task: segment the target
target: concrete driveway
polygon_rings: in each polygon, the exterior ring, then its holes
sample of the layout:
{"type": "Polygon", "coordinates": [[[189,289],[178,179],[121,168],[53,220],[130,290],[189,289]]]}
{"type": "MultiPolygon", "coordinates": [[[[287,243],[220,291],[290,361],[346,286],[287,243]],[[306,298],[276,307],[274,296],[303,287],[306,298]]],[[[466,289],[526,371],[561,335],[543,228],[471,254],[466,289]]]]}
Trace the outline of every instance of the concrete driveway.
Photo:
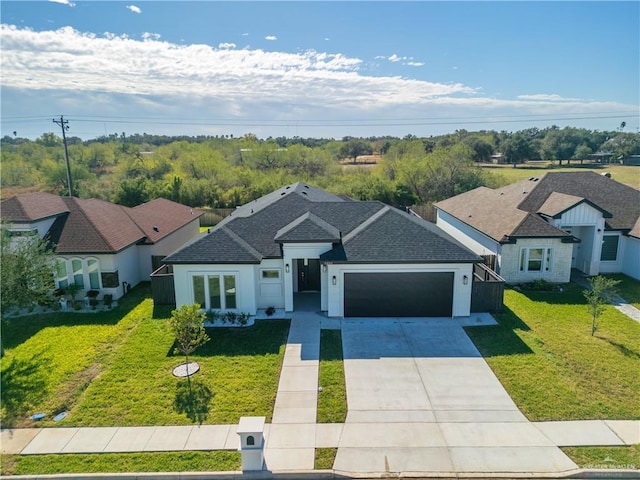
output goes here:
{"type": "Polygon", "coordinates": [[[397,319],[345,319],[342,324],[345,375],[347,388],[348,416],[341,436],[334,469],[347,472],[456,472],[547,473],[573,470],[577,466],[567,457],[520,412],[464,331],[460,322],[453,319],[397,319]]]}

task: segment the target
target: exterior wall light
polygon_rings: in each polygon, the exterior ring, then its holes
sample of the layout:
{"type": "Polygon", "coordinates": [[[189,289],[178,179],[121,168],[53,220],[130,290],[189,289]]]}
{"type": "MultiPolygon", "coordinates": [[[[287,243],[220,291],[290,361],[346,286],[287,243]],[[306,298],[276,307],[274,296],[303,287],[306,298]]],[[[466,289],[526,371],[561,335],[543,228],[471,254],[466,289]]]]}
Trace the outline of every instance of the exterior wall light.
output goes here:
{"type": "Polygon", "coordinates": [[[288,263],[285,266],[285,272],[288,273],[290,272],[290,267],[288,263]]]}
{"type": "Polygon", "coordinates": [[[322,264],[322,271],[325,272],[327,271],[327,266],[326,264],[322,264]]]}
{"type": "Polygon", "coordinates": [[[333,276],[332,277],[332,285],[336,285],[337,283],[337,279],[335,275],[333,276]]]}
{"type": "Polygon", "coordinates": [[[468,282],[469,280],[467,275],[464,275],[463,278],[463,283],[464,285],[468,285],[468,282]]]}

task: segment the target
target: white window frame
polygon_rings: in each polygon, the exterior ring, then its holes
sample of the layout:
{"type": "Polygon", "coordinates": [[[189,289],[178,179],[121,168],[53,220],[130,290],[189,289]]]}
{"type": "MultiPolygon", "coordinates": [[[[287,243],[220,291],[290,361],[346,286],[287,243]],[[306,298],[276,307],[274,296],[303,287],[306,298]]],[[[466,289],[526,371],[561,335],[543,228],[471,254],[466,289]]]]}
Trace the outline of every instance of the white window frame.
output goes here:
{"type": "Polygon", "coordinates": [[[58,277],[58,271],[56,266],[55,277],[55,283],[58,288],[64,288],[72,283],[76,283],[76,275],[82,274],[82,286],[83,290],[99,290],[102,288],[100,263],[99,259],[92,257],[86,258],[75,257],[71,258],[56,258],[56,262],[59,262],[63,264],[66,270],[66,277],[58,277]],[[89,262],[94,262],[97,266],[96,274],[97,274],[98,287],[92,287],[89,266],[89,262]],[[74,270],[73,265],[74,262],[80,262],[80,270],[74,270]],[[66,281],[66,285],[61,284],[66,281]]]}
{"type": "Polygon", "coordinates": [[[519,272],[532,273],[547,273],[552,271],[553,259],[553,248],[549,247],[527,247],[520,250],[519,267],[519,272]],[[532,250],[541,250],[542,252],[541,265],[539,270],[535,269],[530,269],[530,261],[537,261],[530,258],[530,254],[532,250]]]}
{"type": "Polygon", "coordinates": [[[238,276],[237,272],[194,272],[190,274],[190,279],[191,297],[194,302],[200,303],[195,299],[194,278],[197,277],[202,277],[204,282],[204,297],[205,305],[200,307],[206,311],[214,310],[219,311],[238,311],[238,305],[239,301],[238,294],[238,276]],[[212,307],[209,287],[210,283],[210,277],[218,277],[218,279],[220,290],[220,307],[212,307]],[[227,308],[227,302],[224,285],[225,277],[232,277],[234,280],[234,285],[235,307],[231,308],[227,308]]]}
{"type": "Polygon", "coordinates": [[[66,288],[69,284],[69,268],[67,264],[67,260],[62,258],[56,259],[55,282],[57,288],[66,288]],[[58,265],[61,265],[64,270],[65,275],[63,277],[59,276],[59,269],[58,265]]]}

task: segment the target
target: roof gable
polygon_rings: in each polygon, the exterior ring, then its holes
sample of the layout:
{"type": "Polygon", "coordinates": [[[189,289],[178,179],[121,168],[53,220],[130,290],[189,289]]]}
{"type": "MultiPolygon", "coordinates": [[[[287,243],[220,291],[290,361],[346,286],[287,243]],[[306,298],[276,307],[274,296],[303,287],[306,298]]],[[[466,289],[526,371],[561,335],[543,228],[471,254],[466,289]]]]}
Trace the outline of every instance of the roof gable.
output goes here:
{"type": "Polygon", "coordinates": [[[571,235],[555,227],[537,215],[526,213],[521,222],[514,229],[509,236],[514,237],[566,237],[568,239],[572,238],[571,235]]]}
{"type": "Polygon", "coordinates": [[[133,221],[126,212],[127,208],[96,199],[80,199],[72,197],[63,198],[70,212],[56,238],[50,238],[56,246],[56,253],[115,253],[144,239],[145,234],[133,221]]]}
{"type": "Polygon", "coordinates": [[[537,213],[556,219],[561,217],[566,212],[584,203],[601,212],[604,218],[611,218],[611,214],[597,205],[584,198],[572,195],[569,195],[557,192],[552,192],[544,203],[540,208],[537,213]]]}
{"type": "MultiPolygon", "coordinates": [[[[591,205],[608,214],[606,224],[609,229],[631,230],[640,216],[640,191],[611,179],[603,175],[588,171],[589,172],[566,172],[548,173],[536,182],[530,182],[531,192],[519,203],[518,209],[536,214],[554,192],[566,195],[584,198],[591,205]]],[[[528,180],[520,183],[526,184],[528,180]]]]}
{"type": "Polygon", "coordinates": [[[508,239],[525,218],[526,213],[514,207],[524,194],[521,189],[511,186],[495,190],[485,187],[481,187],[437,203],[437,208],[453,216],[462,222],[483,233],[495,241],[500,242],[508,239]]]}
{"type": "Polygon", "coordinates": [[[166,258],[166,263],[256,263],[265,258],[282,258],[281,244],[287,242],[331,242],[336,247],[322,258],[328,261],[378,262],[478,262],[478,257],[444,233],[436,226],[378,202],[347,201],[300,183],[278,190],[240,208],[213,229],[210,235],[203,237],[166,258]]]}
{"type": "Polygon", "coordinates": [[[377,263],[424,263],[477,262],[479,258],[433,224],[391,207],[386,207],[376,215],[374,220],[365,224],[348,237],[344,237],[343,248],[345,260],[352,262],[377,263]]]}
{"type": "Polygon", "coordinates": [[[276,232],[275,241],[280,243],[287,242],[336,242],[340,240],[341,236],[340,231],[336,228],[310,212],[307,212],[276,232]]]}
{"type": "Polygon", "coordinates": [[[540,219],[539,214],[558,219],[563,213],[580,204],[585,203],[602,212],[608,229],[631,230],[636,224],[640,215],[640,191],[593,172],[561,172],[547,174],[541,178],[532,178],[495,190],[481,187],[437,203],[436,207],[497,241],[508,241],[509,237],[526,236],[544,237],[549,236],[561,237],[570,235],[540,219]]]}
{"type": "Polygon", "coordinates": [[[146,243],[155,243],[191,222],[201,216],[204,212],[196,212],[193,208],[162,198],[158,198],[151,201],[126,210],[130,217],[141,230],[145,233],[146,239],[146,243]]]}
{"type": "Polygon", "coordinates": [[[62,254],[85,253],[115,253],[129,246],[143,241],[154,243],[201,216],[188,207],[169,200],[160,198],[136,207],[132,209],[97,199],[82,199],[74,197],[61,197],[46,193],[38,192],[16,196],[2,202],[2,218],[10,222],[27,221],[31,222],[46,218],[57,216],[49,231],[49,240],[55,247],[56,253],[62,254]]]}
{"type": "Polygon", "coordinates": [[[69,210],[63,199],[58,196],[43,192],[34,192],[36,193],[21,194],[2,201],[1,206],[1,211],[2,219],[10,223],[21,222],[32,222],[55,216],[62,215],[69,212],[69,210]]]}

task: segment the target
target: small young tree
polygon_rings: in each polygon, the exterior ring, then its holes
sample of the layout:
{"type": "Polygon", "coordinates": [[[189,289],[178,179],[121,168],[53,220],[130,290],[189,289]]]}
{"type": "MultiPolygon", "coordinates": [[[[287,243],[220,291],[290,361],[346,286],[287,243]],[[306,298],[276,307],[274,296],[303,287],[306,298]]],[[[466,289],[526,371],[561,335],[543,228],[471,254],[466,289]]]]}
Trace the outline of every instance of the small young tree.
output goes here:
{"type": "Polygon", "coordinates": [[[611,302],[617,293],[616,285],[620,284],[620,281],[599,275],[588,279],[591,288],[583,291],[583,294],[587,302],[588,309],[592,316],[592,328],[591,335],[593,336],[598,328],[597,319],[601,316],[604,311],[604,307],[611,302]]]}
{"type": "Polygon", "coordinates": [[[204,326],[205,313],[200,311],[200,305],[197,303],[189,305],[184,305],[172,311],[171,320],[171,324],[176,340],[176,351],[185,355],[185,363],[187,367],[187,376],[189,375],[188,371],[189,355],[195,351],[200,346],[206,343],[210,339],[206,333],[204,326]]]}
{"type": "Polygon", "coordinates": [[[11,241],[6,225],[1,225],[0,230],[0,289],[2,293],[0,297],[0,308],[3,315],[15,308],[24,308],[44,300],[54,288],[54,255],[46,239],[36,236],[20,238],[16,242],[11,241]]]}

